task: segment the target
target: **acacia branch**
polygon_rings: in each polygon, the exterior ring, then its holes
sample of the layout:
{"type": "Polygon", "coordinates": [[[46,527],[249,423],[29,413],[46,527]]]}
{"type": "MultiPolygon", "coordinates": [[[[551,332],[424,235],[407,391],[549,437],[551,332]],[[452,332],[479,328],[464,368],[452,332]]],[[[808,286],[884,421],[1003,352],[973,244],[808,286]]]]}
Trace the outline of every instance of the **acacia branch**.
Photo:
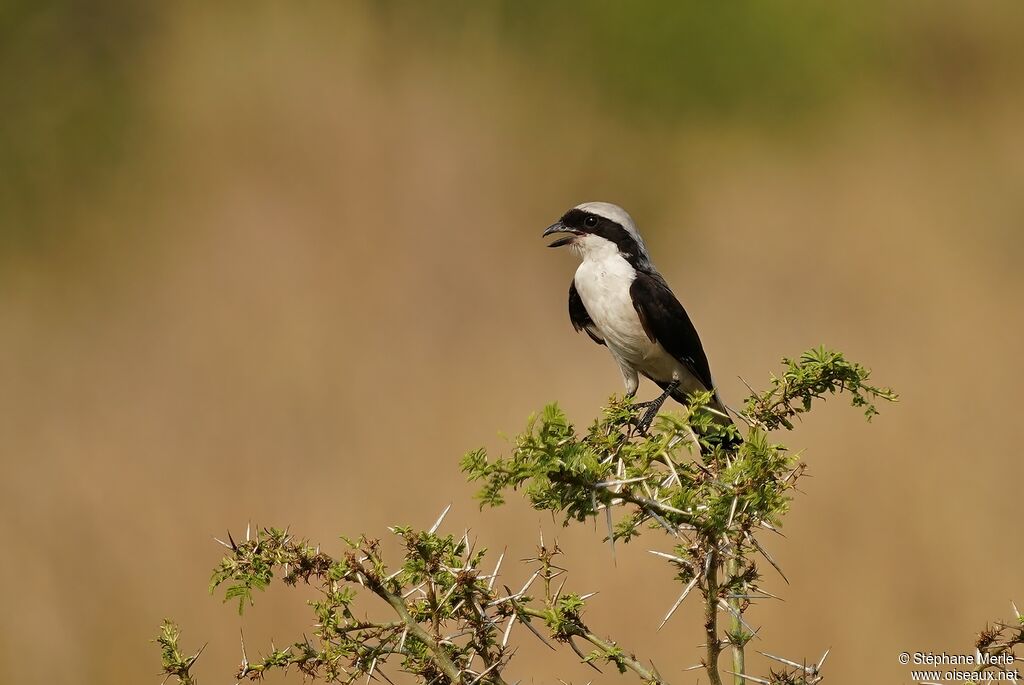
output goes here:
{"type": "MultiPolygon", "coordinates": [[[[402,597],[390,591],[372,574],[368,572],[361,564],[355,563],[353,567],[355,571],[363,576],[367,588],[390,605],[405,625],[410,635],[423,644],[431,653],[433,659],[439,668],[452,683],[463,682],[465,673],[453,662],[444,649],[410,614],[402,597]]],[[[508,685],[495,668],[488,675],[488,679],[497,685],[508,685]]]]}
{"type": "Polygon", "coordinates": [[[723,648],[718,633],[718,623],[717,619],[719,590],[717,577],[719,564],[717,550],[712,544],[708,552],[708,557],[705,569],[704,589],[705,611],[705,620],[704,624],[706,639],[706,647],[705,668],[711,685],[723,685],[718,669],[718,658],[723,648]]]}
{"type": "MultiPolygon", "coordinates": [[[[732,670],[734,674],[734,685],[744,685],[745,661],[745,654],[744,649],[746,642],[742,616],[744,609],[741,599],[731,596],[728,601],[733,608],[731,625],[730,642],[732,650],[732,670]]],[[[728,563],[728,572],[732,578],[741,574],[742,565],[741,550],[738,543],[728,563]]]]}
{"type": "MultiPolygon", "coordinates": [[[[578,637],[586,641],[601,651],[606,658],[619,664],[632,671],[646,682],[661,685],[668,685],[666,681],[654,670],[648,668],[634,657],[622,650],[615,642],[602,638],[591,631],[584,625],[580,624],[567,629],[571,636],[578,637]]],[[[524,615],[541,619],[546,621],[549,617],[549,613],[524,605],[516,605],[517,612],[524,615]]]]}
{"type": "MultiPolygon", "coordinates": [[[[767,655],[792,669],[795,676],[772,674],[770,681],[744,675],[744,648],[755,632],[742,618],[753,600],[774,596],[760,588],[760,574],[750,558],[756,550],[777,570],[778,566],[750,533],[761,526],[774,531],[788,509],[795,481],[804,471],[796,456],[768,440],[768,430],[792,427],[792,420],[825,396],[846,392],[869,419],[878,412],[871,401],[897,399],[889,389],[867,385],[868,370],[832,351],[817,349],[784,361],[786,369],[763,394],[753,393],[745,405],[756,426],[742,440],[732,425],[724,428],[705,410],[711,393],[694,393],[686,417],[667,416],[648,436],[634,433],[635,409],[630,400],[613,400],[587,431],[579,435],[557,405],[548,405],[517,438],[511,456],[491,462],[482,448],[466,454],[461,465],[470,480],[484,481],[479,497],[484,506],[502,505],[506,491],[524,488],[534,509],[562,513],[566,523],[606,516],[610,540],[631,541],[645,527],[661,527],[672,536],[673,553],[651,550],[677,567],[676,579],[686,587],[662,622],[662,626],[695,586],[703,596],[706,645],[703,663],[711,685],[723,685],[719,659],[728,644],[736,681],[818,683],[822,661],[810,666],[767,655]],[[688,439],[698,444],[698,455],[682,455],[688,439]],[[612,507],[621,505],[629,514],[613,522],[612,507]],[[719,610],[732,614],[729,628],[720,624],[719,610]]],[[[266,528],[238,544],[228,535],[230,553],[214,571],[210,591],[226,583],[225,600],[238,599],[240,613],[281,571],[284,584],[318,583],[325,597],[312,603],[316,617],[315,641],[302,640],[250,664],[244,654],[242,674],[258,681],[267,671],[297,668],[312,680],[349,683],[364,676],[372,679],[391,655],[403,656],[401,668],[433,685],[506,685],[501,674],[513,652],[507,646],[510,630],[517,619],[548,644],[531,619],[541,618],[554,640],[568,645],[586,664],[604,660],[622,672],[631,671],[649,685],[666,685],[657,669],[590,630],[581,618],[588,595],[565,594],[550,582],[567,570],[551,563],[559,548],[539,544],[538,569],[520,590],[499,598],[494,590],[504,553],[490,574],[480,570],[484,554],[467,537],[435,534],[447,509],[428,532],[398,525],[390,529],[405,545],[402,565],[390,571],[380,552],[379,540],[360,535],[357,542],[345,539],[352,551],[337,560],[282,530],[266,528]],[[351,607],[360,586],[386,602],[400,620],[377,624],[356,620],[351,607]],[[529,586],[543,577],[543,601],[527,607],[529,586]],[[576,645],[577,638],[595,648],[586,656],[576,645]],[[508,619],[503,635],[496,626],[508,619]]],[[[187,657],[177,649],[177,629],[167,625],[161,640],[165,673],[188,685],[196,656],[187,657]]],[[[978,647],[998,656],[1024,640],[1024,629],[1012,634],[1007,625],[983,633],[978,647]]]]}

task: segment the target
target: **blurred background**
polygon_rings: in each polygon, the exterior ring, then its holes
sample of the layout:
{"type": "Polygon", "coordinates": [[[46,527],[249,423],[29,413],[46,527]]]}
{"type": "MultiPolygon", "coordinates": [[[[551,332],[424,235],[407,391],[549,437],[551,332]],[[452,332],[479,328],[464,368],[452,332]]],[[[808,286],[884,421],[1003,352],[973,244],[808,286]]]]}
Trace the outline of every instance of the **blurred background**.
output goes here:
{"type": "MultiPolygon", "coordinates": [[[[785,441],[803,452],[812,471],[780,537],[766,540],[792,582],[768,581],[786,600],[753,608],[757,650],[814,658],[831,646],[827,677],[838,682],[910,682],[899,651],[970,651],[976,631],[1022,602],[1019,492],[1024,470],[1012,432],[1024,369],[1021,350],[1024,237],[1024,6],[1017,2],[703,3],[539,2],[151,3],[6,0],[0,9],[0,515],[4,523],[0,577],[0,682],[9,683],[139,683],[160,681],[154,637],[163,616],[180,621],[189,650],[209,642],[197,674],[206,682],[233,682],[241,626],[251,654],[297,637],[310,624],[309,591],[273,587],[242,618],[205,588],[221,550],[211,539],[253,525],[287,526],[337,552],[339,533],[385,535],[388,524],[428,525],[452,502],[446,525],[514,558],[529,556],[540,529],[560,539],[575,591],[601,590],[587,612],[593,626],[650,658],[673,683],[694,683],[701,639],[697,604],[684,608],[661,633],[654,630],[678,593],[668,568],[644,550],[666,542],[649,533],[611,558],[598,530],[565,528],[520,503],[480,513],[456,465],[463,451],[483,445],[499,453],[531,412],[556,399],[583,425],[622,383],[606,351],[571,331],[564,305],[575,257],[546,249],[540,231],[572,204],[601,199],[625,205],[700,330],[726,401],[741,403],[745,381],[761,388],[782,357],[825,343],[866,364],[903,396],[871,425],[839,400],[821,407],[785,441]]],[[[550,652],[524,631],[510,680],[620,682],[587,670],[568,652],[550,652]]],[[[528,575],[512,565],[509,584],[528,575]]]]}

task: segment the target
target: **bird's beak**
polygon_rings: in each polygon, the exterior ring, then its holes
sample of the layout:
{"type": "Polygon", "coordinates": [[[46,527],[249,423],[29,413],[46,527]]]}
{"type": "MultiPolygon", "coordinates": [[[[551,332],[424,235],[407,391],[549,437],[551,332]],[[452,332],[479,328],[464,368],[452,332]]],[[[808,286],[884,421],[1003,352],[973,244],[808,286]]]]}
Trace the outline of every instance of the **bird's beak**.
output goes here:
{"type": "Polygon", "coordinates": [[[570,235],[565,236],[556,240],[548,245],[553,248],[563,246],[572,242],[579,234],[579,232],[566,226],[560,220],[546,228],[541,237],[546,237],[553,234],[560,233],[569,233],[570,235]]]}

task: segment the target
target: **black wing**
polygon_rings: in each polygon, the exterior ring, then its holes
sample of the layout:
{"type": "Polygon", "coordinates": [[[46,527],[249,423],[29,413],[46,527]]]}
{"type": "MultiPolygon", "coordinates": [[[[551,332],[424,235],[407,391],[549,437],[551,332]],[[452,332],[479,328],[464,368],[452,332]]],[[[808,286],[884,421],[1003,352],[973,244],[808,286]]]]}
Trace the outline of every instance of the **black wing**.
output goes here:
{"type": "Polygon", "coordinates": [[[697,332],[685,310],[671,291],[664,280],[643,272],[638,272],[630,288],[631,299],[644,329],[651,341],[660,343],[670,355],[687,366],[697,379],[709,390],[714,390],[708,361],[697,332]]]}
{"type": "Polygon", "coordinates": [[[583,329],[593,341],[601,345],[605,344],[604,340],[598,335],[596,327],[585,307],[577,291],[574,280],[572,281],[569,290],[568,305],[570,320],[574,328],[578,332],[583,329]]]}

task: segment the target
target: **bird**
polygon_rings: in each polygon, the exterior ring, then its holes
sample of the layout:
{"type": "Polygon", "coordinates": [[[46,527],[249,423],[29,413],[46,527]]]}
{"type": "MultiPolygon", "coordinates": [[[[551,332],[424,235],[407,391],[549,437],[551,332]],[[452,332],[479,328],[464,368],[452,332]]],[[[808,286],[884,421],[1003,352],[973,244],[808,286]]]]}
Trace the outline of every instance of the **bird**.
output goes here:
{"type": "Polygon", "coordinates": [[[564,234],[548,246],[553,248],[568,246],[582,259],[569,286],[568,301],[569,318],[575,330],[584,332],[597,344],[606,346],[621,371],[627,397],[634,398],[642,375],[662,388],[663,393],[652,401],[636,403],[634,407],[646,409],[636,426],[643,435],[669,396],[688,407],[688,395],[697,391],[713,393],[707,407],[718,425],[732,425],[733,421],[714,384],[708,359],[694,325],[684,308],[652,261],[647,248],[630,215],[618,205],[605,202],[586,202],[567,210],[559,220],[546,228],[542,235],[564,234]]]}

